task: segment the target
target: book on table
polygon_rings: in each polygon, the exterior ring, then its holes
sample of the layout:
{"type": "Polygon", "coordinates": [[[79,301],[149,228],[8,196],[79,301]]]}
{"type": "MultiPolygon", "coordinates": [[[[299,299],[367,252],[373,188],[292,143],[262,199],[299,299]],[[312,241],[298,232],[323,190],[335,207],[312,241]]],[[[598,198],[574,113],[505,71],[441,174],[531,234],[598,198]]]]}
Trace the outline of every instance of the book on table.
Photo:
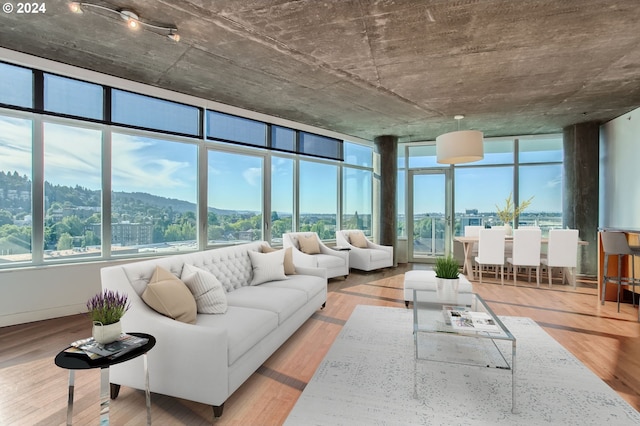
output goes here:
{"type": "Polygon", "coordinates": [[[493,318],[488,313],[471,311],[464,307],[450,307],[453,309],[445,309],[446,317],[445,321],[455,330],[464,331],[477,331],[500,332],[500,328],[493,318]]]}
{"type": "Polygon", "coordinates": [[[115,341],[107,344],[100,344],[93,339],[93,337],[79,340],[71,343],[71,345],[65,352],[72,354],[86,355],[89,359],[94,360],[106,357],[110,359],[114,359],[127,353],[147,343],[149,339],[122,333],[120,337],[115,341]]]}

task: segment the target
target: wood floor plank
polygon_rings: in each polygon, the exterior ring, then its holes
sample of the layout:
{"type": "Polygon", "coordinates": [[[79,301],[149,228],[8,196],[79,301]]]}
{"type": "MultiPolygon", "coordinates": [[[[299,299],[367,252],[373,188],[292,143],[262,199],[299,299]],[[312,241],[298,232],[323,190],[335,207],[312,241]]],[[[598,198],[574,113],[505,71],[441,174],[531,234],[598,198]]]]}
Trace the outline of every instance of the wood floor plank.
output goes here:
{"type": "MultiPolygon", "coordinates": [[[[214,420],[212,408],[206,405],[152,393],[152,416],[154,424],[171,425],[278,425],[282,423],[357,304],[404,307],[402,286],[404,271],[429,268],[425,265],[405,264],[398,267],[371,273],[352,271],[347,279],[333,279],[329,281],[327,307],[316,313],[227,400],[222,417],[214,420]]],[[[602,379],[635,408],[640,410],[640,325],[637,321],[638,308],[624,303],[619,314],[614,302],[599,305],[596,284],[593,280],[579,280],[577,290],[556,281],[550,290],[544,279],[540,287],[520,280],[516,288],[509,279],[503,287],[488,274],[483,284],[473,281],[474,290],[483,297],[497,314],[530,317],[602,379]]],[[[84,315],[77,315],[27,324],[0,328],[0,425],[62,425],[66,423],[67,371],[53,365],[54,355],[71,341],[91,335],[91,324],[84,315]]],[[[76,371],[74,424],[99,424],[99,388],[100,376],[98,370],[76,371]]],[[[118,398],[111,402],[112,425],[137,425],[146,423],[144,392],[123,387],[118,398]]]]}

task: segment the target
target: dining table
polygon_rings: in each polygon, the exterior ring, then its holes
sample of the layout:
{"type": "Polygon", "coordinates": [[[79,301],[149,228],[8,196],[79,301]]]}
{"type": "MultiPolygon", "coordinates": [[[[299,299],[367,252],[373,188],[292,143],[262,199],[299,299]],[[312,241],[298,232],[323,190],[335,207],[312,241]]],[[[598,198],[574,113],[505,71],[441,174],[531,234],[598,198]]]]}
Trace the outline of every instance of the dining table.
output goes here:
{"type": "MultiPolygon", "coordinates": [[[[462,273],[468,275],[471,270],[471,277],[473,278],[472,260],[470,255],[472,250],[474,246],[479,240],[479,236],[458,236],[454,237],[454,241],[460,242],[463,246],[464,256],[464,260],[462,273]]],[[[579,240],[577,245],[588,245],[588,241],[579,240]]],[[[513,241],[513,236],[505,236],[505,242],[513,241]]],[[[548,244],[548,238],[544,237],[540,240],[542,244],[548,244]]]]}

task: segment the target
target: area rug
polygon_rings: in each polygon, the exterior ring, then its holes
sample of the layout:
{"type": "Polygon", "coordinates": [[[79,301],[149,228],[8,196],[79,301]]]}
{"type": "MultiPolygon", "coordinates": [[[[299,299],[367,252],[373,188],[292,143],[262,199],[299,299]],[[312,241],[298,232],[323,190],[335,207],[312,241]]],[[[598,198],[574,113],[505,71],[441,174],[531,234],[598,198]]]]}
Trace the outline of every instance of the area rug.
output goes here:
{"type": "MultiPolygon", "coordinates": [[[[536,425],[640,425],[640,414],[532,320],[520,317],[500,317],[517,339],[516,388],[516,414],[511,412],[511,371],[500,368],[490,368],[432,361],[416,361],[412,329],[412,310],[358,305],[287,418],[285,425],[536,425]]],[[[462,345],[481,340],[451,337],[462,345]]],[[[503,351],[510,355],[511,343],[501,341],[503,351]]]]}

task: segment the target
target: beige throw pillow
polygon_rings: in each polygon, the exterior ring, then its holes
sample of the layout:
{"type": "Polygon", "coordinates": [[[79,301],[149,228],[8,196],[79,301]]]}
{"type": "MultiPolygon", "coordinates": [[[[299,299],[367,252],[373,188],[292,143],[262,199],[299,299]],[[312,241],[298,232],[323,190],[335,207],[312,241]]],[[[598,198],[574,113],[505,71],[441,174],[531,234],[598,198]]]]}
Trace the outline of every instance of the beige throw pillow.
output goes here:
{"type": "Polygon", "coordinates": [[[351,244],[352,245],[359,248],[366,248],[368,247],[367,242],[367,240],[363,232],[350,232],[349,235],[349,240],[351,244]]]}
{"type": "Polygon", "coordinates": [[[298,241],[299,247],[302,252],[308,254],[317,254],[321,253],[317,237],[313,234],[308,235],[298,235],[298,241]]]}
{"type": "Polygon", "coordinates": [[[219,280],[210,272],[192,265],[185,264],[182,272],[181,279],[191,292],[195,299],[198,313],[215,314],[222,314],[226,312],[228,307],[226,295],[223,287],[219,280]]]}
{"type": "MultiPolygon", "coordinates": [[[[292,253],[292,249],[293,248],[289,247],[285,249],[284,262],[284,267],[285,275],[291,275],[296,274],[295,267],[293,261],[292,253]]],[[[267,245],[262,245],[262,253],[271,253],[279,250],[280,249],[273,248],[267,245]]]]}
{"type": "Polygon", "coordinates": [[[152,308],[158,312],[173,319],[190,324],[195,324],[197,312],[196,302],[192,294],[184,283],[170,272],[160,267],[157,267],[150,281],[142,294],[142,299],[152,308]]]}
{"type": "Polygon", "coordinates": [[[261,284],[266,282],[280,280],[286,280],[287,278],[284,272],[284,250],[277,250],[271,253],[263,253],[251,251],[248,253],[251,261],[253,272],[253,278],[250,284],[252,286],[261,284]]]}

